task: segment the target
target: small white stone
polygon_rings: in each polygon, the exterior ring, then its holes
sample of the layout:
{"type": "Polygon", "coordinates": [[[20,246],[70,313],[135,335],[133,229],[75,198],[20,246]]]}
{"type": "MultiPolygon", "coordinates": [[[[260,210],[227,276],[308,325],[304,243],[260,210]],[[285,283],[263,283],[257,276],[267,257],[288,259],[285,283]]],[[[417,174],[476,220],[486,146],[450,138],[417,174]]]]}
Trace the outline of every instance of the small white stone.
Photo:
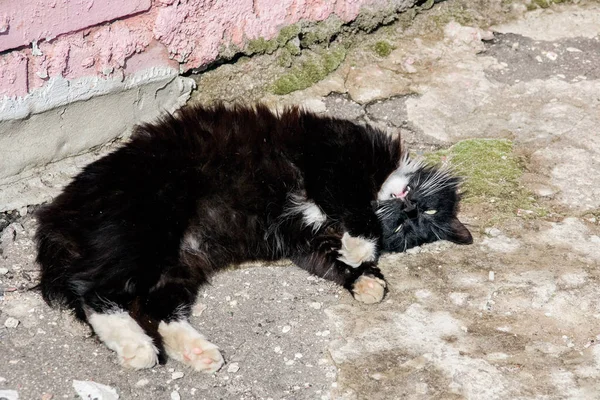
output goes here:
{"type": "Polygon", "coordinates": [[[19,324],[19,320],[16,319],[12,317],[8,317],[4,323],[4,326],[7,328],[16,328],[19,324]]]}
{"type": "Polygon", "coordinates": [[[237,306],[238,302],[235,300],[234,300],[229,303],[231,307],[233,307],[237,306]]]}
{"type": "Polygon", "coordinates": [[[285,362],[285,365],[290,366],[294,364],[294,360],[289,360],[285,362]]]}
{"type": "Polygon", "coordinates": [[[502,233],[500,230],[494,227],[490,228],[486,228],[485,231],[486,234],[492,237],[497,237],[501,235],[502,233]]]}
{"type": "Polygon", "coordinates": [[[0,267],[0,275],[4,275],[8,273],[9,269],[8,271],[8,268],[6,268],[2,267],[1,269],[0,267]]]}
{"type": "Polygon", "coordinates": [[[192,309],[192,315],[195,316],[199,316],[207,309],[207,305],[206,304],[198,303],[194,305],[194,306],[192,309]]]}
{"type": "Polygon", "coordinates": [[[276,346],[274,349],[274,352],[280,354],[282,353],[281,347],[280,346],[276,346]]]}
{"type": "Polygon", "coordinates": [[[238,364],[239,363],[233,363],[231,364],[230,364],[227,370],[228,373],[234,373],[238,372],[240,368],[238,364]]]}
{"type": "Polygon", "coordinates": [[[565,49],[569,52],[581,52],[583,51],[579,49],[574,47],[568,47],[565,49]]]}
{"type": "Polygon", "coordinates": [[[378,381],[382,379],[383,378],[383,374],[379,373],[375,373],[370,376],[370,377],[375,380],[378,381]]]}
{"type": "Polygon", "coordinates": [[[0,390],[0,399],[5,400],[17,400],[19,399],[19,395],[17,391],[13,390],[0,390]]]}
{"type": "Polygon", "coordinates": [[[553,61],[555,61],[558,57],[558,55],[554,52],[547,52],[546,55],[547,58],[553,61]]]}
{"type": "Polygon", "coordinates": [[[91,381],[83,381],[73,380],[73,387],[77,394],[83,399],[90,399],[113,400],[118,400],[119,396],[116,390],[109,386],[95,382],[91,381]]]}
{"type": "Polygon", "coordinates": [[[142,387],[150,383],[148,379],[142,379],[135,383],[136,388],[137,387],[142,387]]]}
{"type": "Polygon", "coordinates": [[[300,353],[295,353],[295,358],[299,358],[298,359],[303,357],[304,356],[300,353]]]}
{"type": "Polygon", "coordinates": [[[330,332],[329,330],[326,330],[321,332],[322,336],[327,336],[331,333],[330,332]]]}
{"type": "Polygon", "coordinates": [[[170,395],[171,400],[181,400],[181,397],[178,391],[172,391],[170,395]]]}
{"type": "Polygon", "coordinates": [[[490,281],[494,281],[495,277],[495,275],[494,271],[489,271],[488,278],[490,281]]]}
{"type": "Polygon", "coordinates": [[[312,302],[311,304],[310,302],[310,307],[311,307],[318,310],[319,309],[321,309],[322,304],[319,302],[312,302]]]}
{"type": "Polygon", "coordinates": [[[173,380],[181,379],[184,375],[184,374],[185,373],[177,371],[179,372],[173,372],[171,378],[173,380]]]}
{"type": "Polygon", "coordinates": [[[286,333],[290,331],[291,330],[291,326],[287,325],[282,328],[282,333],[286,333]]]}

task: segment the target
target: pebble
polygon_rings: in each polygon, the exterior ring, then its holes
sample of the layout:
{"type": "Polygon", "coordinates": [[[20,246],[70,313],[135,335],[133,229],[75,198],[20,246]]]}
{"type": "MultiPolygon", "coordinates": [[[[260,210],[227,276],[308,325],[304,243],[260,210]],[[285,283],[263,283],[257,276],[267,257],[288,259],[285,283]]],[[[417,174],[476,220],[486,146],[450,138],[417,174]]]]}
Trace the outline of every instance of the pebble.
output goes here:
{"type": "Polygon", "coordinates": [[[274,349],[274,352],[280,354],[282,353],[281,347],[280,346],[276,346],[274,349]]]}
{"type": "Polygon", "coordinates": [[[291,330],[291,326],[287,325],[282,328],[282,332],[285,333],[289,332],[291,330]]]}
{"type": "Polygon", "coordinates": [[[172,381],[173,380],[180,379],[184,376],[184,373],[182,372],[173,372],[171,376],[172,381]]]}
{"type": "Polygon", "coordinates": [[[136,388],[137,387],[142,387],[150,383],[148,379],[142,379],[135,383],[136,388]]]}
{"type": "Polygon", "coordinates": [[[227,370],[228,373],[234,373],[238,372],[240,368],[238,364],[239,363],[233,363],[231,364],[230,364],[227,370]]]}
{"type": "Polygon", "coordinates": [[[381,380],[383,378],[383,374],[379,373],[375,373],[371,375],[371,378],[377,381],[381,380]]]}
{"type": "Polygon", "coordinates": [[[495,228],[491,227],[493,228],[487,228],[485,231],[486,234],[492,237],[497,237],[501,235],[502,233],[499,229],[495,228]]]}
{"type": "Polygon", "coordinates": [[[18,400],[19,398],[18,392],[14,390],[0,390],[0,399],[5,400],[18,400]]]}
{"type": "Polygon", "coordinates": [[[199,316],[207,309],[207,305],[206,304],[198,303],[193,307],[192,312],[193,316],[199,316]]]}
{"type": "Polygon", "coordinates": [[[118,400],[119,396],[116,390],[112,387],[95,382],[91,381],[83,381],[73,380],[73,387],[78,395],[83,399],[111,400],[118,400]]]}
{"type": "Polygon", "coordinates": [[[0,275],[4,275],[8,273],[9,269],[8,271],[8,268],[6,268],[2,267],[1,269],[0,267],[0,275]]]}
{"type": "Polygon", "coordinates": [[[53,394],[45,393],[41,396],[41,400],[51,400],[53,398],[53,394]]]}
{"type": "Polygon", "coordinates": [[[8,317],[4,323],[4,326],[7,328],[16,328],[19,324],[19,320],[16,319],[12,317],[8,317]]]}
{"type": "Polygon", "coordinates": [[[489,271],[489,276],[488,274],[489,281],[494,281],[495,277],[495,275],[494,271],[489,271]]]}
{"type": "Polygon", "coordinates": [[[181,400],[181,397],[178,391],[172,391],[170,395],[171,400],[181,400]]]}
{"type": "Polygon", "coordinates": [[[322,305],[320,302],[312,302],[311,304],[310,302],[310,307],[319,310],[317,309],[321,309],[322,305]]]}

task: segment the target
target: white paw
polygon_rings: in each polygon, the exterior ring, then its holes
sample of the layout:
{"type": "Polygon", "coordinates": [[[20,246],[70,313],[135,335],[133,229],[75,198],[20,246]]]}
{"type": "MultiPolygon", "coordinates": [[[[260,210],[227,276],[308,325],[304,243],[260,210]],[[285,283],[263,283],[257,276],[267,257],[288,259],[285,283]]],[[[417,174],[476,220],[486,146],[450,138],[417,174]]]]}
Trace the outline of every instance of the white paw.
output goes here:
{"type": "Polygon", "coordinates": [[[360,236],[356,237],[351,236],[348,232],[345,232],[341,240],[342,248],[338,251],[341,256],[337,259],[354,268],[359,266],[364,262],[373,261],[375,260],[376,244],[373,240],[366,239],[360,236]]]}
{"type": "Polygon", "coordinates": [[[164,321],[159,324],[159,332],[163,339],[166,351],[169,356],[199,371],[207,373],[212,373],[218,371],[224,363],[223,358],[219,351],[217,346],[207,340],[186,321],[178,321],[166,323],[164,321]]]}
{"type": "Polygon", "coordinates": [[[371,276],[365,275],[361,275],[355,282],[353,286],[352,291],[356,300],[366,304],[372,304],[380,302],[383,298],[385,293],[385,289],[387,285],[384,280],[371,276]]]}
{"type": "Polygon", "coordinates": [[[152,367],[158,363],[158,359],[156,347],[152,343],[142,342],[138,343],[132,341],[124,343],[121,349],[116,351],[120,357],[120,364],[125,367],[135,369],[144,369],[152,367]]]}
{"type": "Polygon", "coordinates": [[[121,310],[105,313],[97,313],[93,312],[88,315],[88,321],[98,336],[105,344],[108,348],[114,351],[118,354],[120,364],[125,367],[135,369],[141,369],[150,368],[157,364],[158,360],[158,351],[152,340],[129,314],[121,310]]]}

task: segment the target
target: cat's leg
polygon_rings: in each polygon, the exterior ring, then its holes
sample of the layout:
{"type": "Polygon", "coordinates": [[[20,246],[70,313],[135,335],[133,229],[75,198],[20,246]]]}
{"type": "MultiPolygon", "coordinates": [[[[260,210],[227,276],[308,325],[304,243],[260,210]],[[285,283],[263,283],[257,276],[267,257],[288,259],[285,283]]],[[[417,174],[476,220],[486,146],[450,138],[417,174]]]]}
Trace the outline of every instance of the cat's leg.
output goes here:
{"type": "Polygon", "coordinates": [[[125,367],[135,369],[141,369],[150,368],[157,364],[158,361],[159,349],[153,340],[132,317],[129,312],[115,304],[112,304],[103,299],[104,304],[101,306],[95,305],[93,308],[86,306],[84,308],[87,320],[100,340],[110,349],[116,352],[118,356],[120,364],[125,367]]]}
{"type": "Polygon", "coordinates": [[[387,286],[383,275],[374,261],[360,260],[365,257],[371,258],[368,251],[354,251],[361,246],[355,246],[351,243],[344,248],[344,243],[350,240],[346,233],[342,236],[334,234],[322,234],[313,239],[310,252],[293,255],[292,260],[300,267],[314,274],[343,286],[351,292],[356,300],[368,304],[380,302],[384,297],[387,286]]]}
{"type": "Polygon", "coordinates": [[[224,360],[217,346],[209,341],[191,325],[188,321],[197,293],[198,283],[192,279],[181,280],[162,277],[160,287],[153,289],[147,299],[145,308],[152,318],[159,320],[158,332],[162,338],[165,350],[168,356],[202,372],[209,373],[216,372],[223,365],[224,360]]]}

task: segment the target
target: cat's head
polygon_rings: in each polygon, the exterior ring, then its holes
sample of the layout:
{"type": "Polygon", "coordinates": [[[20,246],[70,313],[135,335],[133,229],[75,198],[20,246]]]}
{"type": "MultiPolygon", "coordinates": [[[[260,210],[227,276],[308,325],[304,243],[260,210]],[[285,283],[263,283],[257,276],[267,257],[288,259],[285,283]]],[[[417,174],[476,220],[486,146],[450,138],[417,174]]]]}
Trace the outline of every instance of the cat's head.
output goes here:
{"type": "Polygon", "coordinates": [[[446,240],[460,244],[471,244],[473,240],[469,230],[457,219],[458,205],[460,198],[458,191],[460,179],[452,174],[448,168],[428,166],[404,156],[398,167],[385,181],[379,191],[373,206],[383,228],[383,251],[401,252],[413,247],[438,240],[446,240]]]}

